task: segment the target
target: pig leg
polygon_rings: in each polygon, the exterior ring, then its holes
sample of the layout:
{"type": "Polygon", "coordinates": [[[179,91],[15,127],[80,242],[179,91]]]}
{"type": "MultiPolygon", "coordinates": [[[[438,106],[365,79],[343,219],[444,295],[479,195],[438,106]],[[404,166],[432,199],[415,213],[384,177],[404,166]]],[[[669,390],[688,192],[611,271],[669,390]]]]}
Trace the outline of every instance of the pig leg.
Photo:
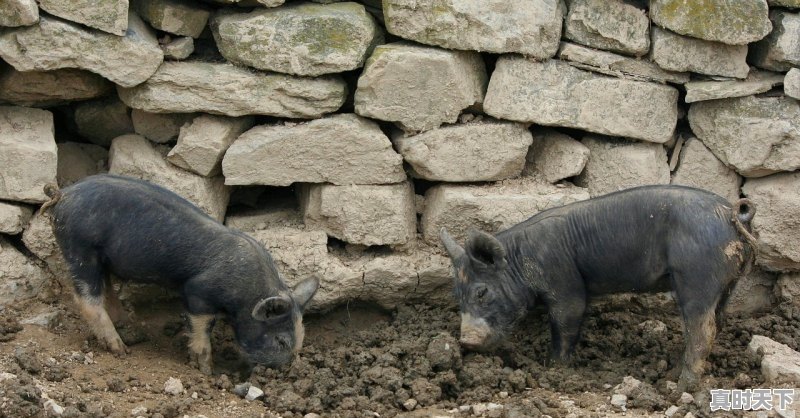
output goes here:
{"type": "Polygon", "coordinates": [[[573,294],[567,299],[548,302],[551,333],[551,360],[557,363],[568,363],[579,337],[583,317],[586,307],[586,298],[581,294],[573,294]]]}
{"type": "Polygon", "coordinates": [[[110,278],[106,278],[104,285],[104,296],[106,309],[110,318],[115,325],[120,326],[126,318],[126,313],[119,298],[117,293],[114,288],[110,278]]]}
{"type": "Polygon", "coordinates": [[[191,332],[189,343],[190,364],[194,367],[198,368],[201,372],[207,375],[211,375],[212,371],[212,361],[210,337],[210,333],[215,321],[215,315],[194,315],[190,314],[189,317],[191,332]]]}
{"type": "Polygon", "coordinates": [[[715,316],[715,310],[712,308],[704,311],[696,312],[688,311],[684,310],[684,331],[685,347],[682,371],[678,383],[678,392],[690,391],[696,389],[703,372],[705,361],[711,350],[717,332],[715,316]]]}

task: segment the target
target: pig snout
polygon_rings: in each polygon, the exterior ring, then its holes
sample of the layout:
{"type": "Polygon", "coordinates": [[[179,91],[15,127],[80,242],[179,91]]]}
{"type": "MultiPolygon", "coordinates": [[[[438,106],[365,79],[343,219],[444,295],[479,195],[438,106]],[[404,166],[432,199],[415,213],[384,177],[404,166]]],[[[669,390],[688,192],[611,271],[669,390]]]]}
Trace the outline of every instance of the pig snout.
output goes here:
{"type": "Polygon", "coordinates": [[[489,347],[492,339],[492,331],[485,319],[481,318],[477,318],[467,313],[462,315],[459,343],[465,348],[469,350],[481,350],[489,347]]]}

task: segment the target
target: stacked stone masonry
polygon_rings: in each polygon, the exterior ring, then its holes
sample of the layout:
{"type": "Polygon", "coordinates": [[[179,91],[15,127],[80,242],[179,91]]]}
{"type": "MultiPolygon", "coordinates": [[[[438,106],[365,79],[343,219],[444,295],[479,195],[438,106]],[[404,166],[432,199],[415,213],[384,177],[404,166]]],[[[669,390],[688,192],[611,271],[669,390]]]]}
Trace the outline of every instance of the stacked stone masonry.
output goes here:
{"type": "MultiPolygon", "coordinates": [[[[47,183],[66,187],[88,176],[105,172],[145,179],[175,191],[221,222],[252,235],[271,251],[283,276],[291,284],[319,272],[324,283],[311,309],[328,309],[346,300],[361,299],[389,307],[411,300],[450,304],[451,269],[437,236],[443,227],[461,242],[472,227],[496,233],[549,208],[640,185],[673,184],[708,189],[732,202],[746,196],[759,208],[752,224],[759,246],[756,270],[743,282],[741,291],[771,295],[776,276],[778,300],[800,286],[800,214],[800,3],[794,0],[647,0],[438,0],[330,1],[234,0],[199,2],[172,0],[11,0],[0,4],[0,300],[0,305],[35,297],[41,289],[68,278],[46,216],[38,213],[47,183]]],[[[734,297],[732,311],[762,310],[765,303],[734,297]]]]}

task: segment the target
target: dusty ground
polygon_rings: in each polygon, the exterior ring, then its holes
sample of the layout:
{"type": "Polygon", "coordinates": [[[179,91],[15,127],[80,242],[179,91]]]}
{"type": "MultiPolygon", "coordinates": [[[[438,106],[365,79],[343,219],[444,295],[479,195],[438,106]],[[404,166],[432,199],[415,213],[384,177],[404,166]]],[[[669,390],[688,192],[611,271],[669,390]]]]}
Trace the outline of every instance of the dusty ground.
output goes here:
{"type": "Polygon", "coordinates": [[[15,320],[21,312],[7,308],[0,315],[0,370],[17,376],[0,374],[0,417],[46,416],[42,406],[47,397],[64,409],[63,416],[171,417],[203,415],[209,417],[301,417],[310,412],[324,416],[371,417],[455,415],[460,416],[552,417],[621,416],[623,411],[609,402],[614,390],[628,375],[643,382],[630,393],[625,416],[662,416],[671,404],[680,407],[674,416],[708,416],[708,388],[766,387],[755,359],[744,352],[752,334],[762,334],[798,349],[800,333],[799,321],[786,319],[778,312],[744,318],[730,318],[712,353],[704,390],[694,394],[694,403],[683,404],[669,386],[677,379],[678,357],[682,349],[680,323],[671,302],[655,303],[650,296],[645,310],[638,295],[594,303],[585,322],[584,333],[572,368],[544,366],[549,337],[542,313],[533,313],[506,346],[493,355],[463,354],[457,349],[458,312],[421,306],[405,306],[391,313],[352,305],[324,315],[307,317],[307,341],[299,359],[286,370],[249,369],[240,360],[225,324],[220,321],[214,332],[215,376],[207,377],[187,365],[179,304],[136,308],[136,326],[122,333],[132,349],[132,354],[118,360],[98,347],[86,327],[67,307],[56,307],[64,312],[52,330],[33,325],[19,326],[15,320]],[[232,393],[234,384],[248,381],[266,392],[259,400],[247,401],[232,393]],[[185,391],[177,395],[165,394],[164,385],[171,376],[180,379],[185,391]]]}

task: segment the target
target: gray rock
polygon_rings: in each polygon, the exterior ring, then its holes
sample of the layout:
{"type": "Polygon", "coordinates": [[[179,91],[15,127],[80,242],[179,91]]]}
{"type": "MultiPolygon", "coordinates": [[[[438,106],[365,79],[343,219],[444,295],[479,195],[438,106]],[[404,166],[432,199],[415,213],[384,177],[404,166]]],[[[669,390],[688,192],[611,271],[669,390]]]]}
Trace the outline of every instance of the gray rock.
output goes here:
{"type": "Polygon", "coordinates": [[[233,390],[233,393],[243,398],[246,396],[251,386],[251,382],[245,382],[235,385],[235,386],[233,390]]]}
{"type": "Polygon", "coordinates": [[[665,149],[661,144],[634,142],[613,138],[589,135],[583,138],[582,143],[589,148],[590,152],[588,161],[583,171],[575,180],[576,185],[588,188],[590,195],[594,197],[637,186],[659,184],[670,184],[670,173],[665,149]]]}
{"type": "Polygon", "coordinates": [[[336,110],[343,104],[347,88],[344,80],[337,76],[328,76],[316,78],[303,78],[271,73],[255,73],[229,64],[193,62],[164,62],[153,76],[141,85],[131,88],[117,88],[120,98],[131,107],[155,113],[184,113],[201,112],[231,116],[237,116],[257,114],[291,118],[316,118],[336,110]]]}
{"type": "Polygon", "coordinates": [[[757,213],[752,222],[753,229],[758,235],[759,250],[757,263],[769,270],[782,271],[800,269],[800,214],[797,210],[800,205],[800,172],[777,174],[762,178],[747,180],[742,189],[744,194],[757,205],[757,213]]]}
{"type": "Polygon", "coordinates": [[[774,10],[769,13],[774,29],[766,38],[752,45],[749,58],[754,65],[763,68],[776,71],[788,71],[790,68],[800,66],[800,13],[791,13],[779,10],[774,10]]]}
{"type": "Polygon", "coordinates": [[[626,411],[627,397],[627,396],[620,394],[615,394],[611,396],[611,402],[610,400],[611,405],[622,411],[626,411]]]}
{"type": "Polygon", "coordinates": [[[63,142],[57,144],[58,148],[58,154],[57,175],[58,185],[63,188],[72,184],[85,177],[96,174],[107,172],[108,156],[108,151],[104,148],[100,146],[92,144],[73,142],[63,142]]]}
{"type": "Polygon", "coordinates": [[[457,182],[500,180],[518,176],[523,169],[526,153],[532,141],[531,135],[525,124],[492,120],[482,120],[473,122],[442,127],[412,136],[401,136],[394,139],[395,146],[407,163],[411,165],[415,176],[423,179],[457,182]]]}
{"type": "Polygon", "coordinates": [[[711,75],[741,78],[747,77],[749,70],[746,60],[747,56],[747,45],[731,45],[683,36],[654,26],[652,32],[652,42],[651,59],[663,69],[678,72],[685,71],[711,75]]]}
{"type": "Polygon", "coordinates": [[[571,186],[559,187],[529,178],[522,178],[486,185],[468,185],[440,184],[432,187],[425,193],[425,208],[422,215],[421,230],[425,241],[432,245],[440,246],[439,231],[445,226],[449,233],[459,241],[465,239],[470,228],[477,228],[490,233],[495,233],[513,226],[543,210],[590,198],[586,189],[571,186]]]}
{"type": "Polygon", "coordinates": [[[184,0],[131,0],[131,6],[138,14],[154,28],[176,35],[198,38],[204,29],[211,14],[210,9],[198,3],[184,0]]]}
{"type": "Polygon", "coordinates": [[[730,203],[739,200],[742,179],[736,172],[724,164],[699,140],[691,137],[680,150],[680,161],[677,169],[672,177],[671,184],[690,186],[707,190],[726,198],[730,203]]]}
{"type": "Polygon", "coordinates": [[[0,234],[4,234],[15,235],[21,233],[27,225],[33,213],[31,207],[21,204],[4,202],[0,201],[0,234]]]}
{"type": "Polygon", "coordinates": [[[507,53],[514,52],[540,59],[552,57],[556,52],[562,29],[562,20],[565,10],[562,2],[558,0],[527,0],[510,3],[506,0],[493,0],[486,2],[475,2],[468,0],[456,0],[444,2],[436,0],[405,1],[401,0],[387,0],[382,3],[387,30],[392,34],[421,43],[439,46],[450,49],[473,50],[497,53],[507,53]]]}
{"type": "Polygon", "coordinates": [[[685,102],[690,103],[699,101],[712,100],[727,98],[748,96],[769,91],[771,88],[784,82],[784,76],[781,74],[751,71],[748,77],[743,80],[715,81],[691,81],[685,84],[686,91],[685,102]]]}
{"type": "Polygon", "coordinates": [[[792,99],[783,97],[748,97],[715,100],[695,103],[689,108],[688,117],[692,130],[721,161],[746,177],[758,177],[781,171],[790,171],[800,168],[800,103],[792,99]]]}
{"type": "Polygon", "coordinates": [[[18,71],[10,66],[2,66],[0,70],[0,102],[6,102],[20,106],[41,107],[47,107],[64,104],[70,102],[90,99],[107,95],[113,91],[113,84],[96,74],[86,71],[74,69],[62,69],[50,71],[18,71]]]}
{"type": "Polygon", "coordinates": [[[768,17],[768,6],[766,0],[711,0],[700,2],[687,2],[683,0],[650,0],[650,16],[655,24],[680,34],[706,40],[720,42],[732,45],[744,45],[762,39],[771,31],[772,27],[768,17]]]}
{"type": "Polygon", "coordinates": [[[136,135],[124,135],[114,139],[109,152],[109,173],[127,176],[142,179],[164,187],[182,196],[219,221],[223,220],[230,194],[230,189],[224,185],[223,177],[207,178],[183,170],[168,163],[165,157],[167,149],[155,146],[143,137],[136,135]]]}
{"type": "Polygon", "coordinates": [[[38,210],[31,219],[22,236],[22,241],[27,249],[38,258],[46,263],[49,270],[62,287],[67,288],[73,286],[70,273],[54,235],[52,227],[52,221],[49,214],[42,215],[38,210]]]}
{"type": "Polygon", "coordinates": [[[255,127],[241,135],[230,147],[223,158],[222,167],[226,183],[230,185],[264,185],[287,186],[296,182],[322,183],[326,182],[340,185],[397,183],[407,179],[402,167],[402,157],[392,149],[391,143],[376,123],[353,114],[341,114],[305,123],[255,127]]]}
{"type": "Polygon", "coordinates": [[[796,68],[792,68],[786,75],[784,81],[784,91],[787,96],[800,100],[800,70],[796,68]]]}
{"type": "Polygon", "coordinates": [[[167,113],[151,113],[137,109],[133,109],[130,116],[132,123],[134,132],[156,143],[166,143],[174,140],[178,137],[181,127],[195,118],[197,115],[193,114],[167,113]]]}
{"type": "Polygon", "coordinates": [[[245,399],[249,401],[253,401],[264,395],[264,391],[259,388],[254,386],[250,386],[246,395],[245,394],[245,399]]]}
{"type": "Polygon", "coordinates": [[[367,245],[404,245],[416,237],[416,221],[413,186],[410,182],[389,185],[353,185],[341,186],[325,184],[304,185],[299,191],[301,210],[307,227],[324,230],[327,234],[349,243],[367,245]]]}
{"type": "Polygon", "coordinates": [[[565,38],[581,44],[601,49],[637,56],[644,55],[649,51],[650,43],[649,28],[650,22],[645,11],[621,0],[570,0],[569,5],[569,11],[566,17],[564,34],[565,38]]]}
{"type": "Polygon", "coordinates": [[[0,305],[4,306],[14,302],[28,300],[36,297],[43,289],[51,278],[48,272],[21,253],[2,236],[0,236],[0,305]]]}
{"type": "Polygon", "coordinates": [[[533,142],[526,157],[526,165],[522,174],[529,176],[542,176],[548,183],[555,183],[561,180],[578,175],[582,172],[588,160],[590,152],[586,146],[569,136],[548,128],[536,128],[533,132],[533,142]]]}
{"type": "Polygon", "coordinates": [[[643,81],[652,81],[663,83],[683,84],[689,81],[690,77],[688,73],[683,73],[667,71],[648,60],[638,59],[623,56],[609,52],[596,50],[572,43],[562,42],[558,54],[559,59],[567,61],[575,67],[621,78],[643,81]]]}
{"type": "Polygon", "coordinates": [[[45,11],[53,15],[119,36],[124,36],[128,26],[128,0],[72,0],[68,1],[58,0],[38,0],[39,6],[45,11]]]}
{"type": "Polygon", "coordinates": [[[538,62],[518,57],[502,56],[498,61],[487,91],[484,106],[486,113],[498,118],[555,126],[578,128],[594,132],[627,137],[662,143],[671,139],[677,122],[677,107],[678,91],[669,86],[602,76],[575,68],[564,62],[553,60],[538,62]]]}
{"type": "Polygon", "coordinates": [[[54,137],[53,113],[44,110],[21,107],[0,106],[0,199],[30,203],[41,203],[49,200],[42,188],[47,184],[56,182],[57,156],[57,149],[54,137]]]}
{"type": "Polygon", "coordinates": [[[776,281],[776,276],[759,268],[755,268],[746,275],[738,279],[734,288],[729,297],[724,311],[729,314],[750,314],[769,311],[773,307],[774,295],[774,288],[776,281]]]}
{"type": "Polygon", "coordinates": [[[39,10],[35,0],[6,0],[0,8],[0,26],[11,27],[27,26],[35,24],[39,19],[39,10]]]}
{"type": "Polygon", "coordinates": [[[451,51],[402,43],[393,43],[376,47],[359,79],[355,96],[355,112],[360,115],[381,120],[397,122],[405,131],[423,131],[435,128],[442,124],[455,122],[463,109],[483,101],[487,80],[485,65],[477,52],[451,51]]]}
{"type": "Polygon", "coordinates": [[[773,287],[774,294],[776,302],[783,308],[787,307],[791,307],[791,310],[786,317],[790,317],[800,309],[800,273],[792,272],[793,273],[782,274],[779,276],[773,287]]]}
{"type": "Polygon", "coordinates": [[[164,392],[171,395],[181,395],[184,391],[184,387],[180,379],[175,378],[171,377],[164,383],[164,392]]]}
{"type": "Polygon", "coordinates": [[[384,42],[381,28],[360,3],[348,2],[326,5],[307,3],[298,3],[272,9],[259,8],[249,13],[233,13],[226,11],[218,13],[212,21],[213,34],[222,55],[231,62],[260,69],[298,75],[311,76],[347,71],[362,67],[367,56],[377,44],[384,42]]]}
{"type": "Polygon", "coordinates": [[[175,39],[171,39],[165,43],[160,43],[160,46],[164,54],[165,59],[182,60],[188,58],[194,51],[194,43],[193,38],[186,36],[182,37],[179,37],[175,39]]]}
{"type": "Polygon", "coordinates": [[[134,126],[132,122],[130,109],[115,96],[103,99],[95,100],[82,103],[75,107],[74,120],[79,135],[95,144],[105,147],[110,146],[112,140],[118,136],[134,132],[134,126]]]}
{"type": "Polygon", "coordinates": [[[750,354],[756,355],[760,349],[764,354],[761,363],[761,370],[767,383],[783,383],[800,384],[800,353],[792,349],[788,346],[777,342],[767,337],[759,335],[754,335],[748,345],[747,350],[750,354]]]}
{"type": "Polygon", "coordinates": [[[181,128],[177,144],[169,153],[167,157],[168,161],[177,166],[206,177],[217,175],[221,172],[221,163],[223,156],[235,139],[254,124],[254,117],[231,118],[222,116],[202,115],[195,118],[181,128]]]}
{"type": "Polygon", "coordinates": [[[38,25],[0,33],[0,57],[20,71],[44,71],[62,68],[78,68],[95,72],[121,86],[132,87],[148,79],[156,70],[163,60],[163,55],[152,30],[134,14],[130,14],[128,20],[128,29],[124,37],[104,33],[87,29],[72,23],[48,17],[41,17],[38,25]]]}

